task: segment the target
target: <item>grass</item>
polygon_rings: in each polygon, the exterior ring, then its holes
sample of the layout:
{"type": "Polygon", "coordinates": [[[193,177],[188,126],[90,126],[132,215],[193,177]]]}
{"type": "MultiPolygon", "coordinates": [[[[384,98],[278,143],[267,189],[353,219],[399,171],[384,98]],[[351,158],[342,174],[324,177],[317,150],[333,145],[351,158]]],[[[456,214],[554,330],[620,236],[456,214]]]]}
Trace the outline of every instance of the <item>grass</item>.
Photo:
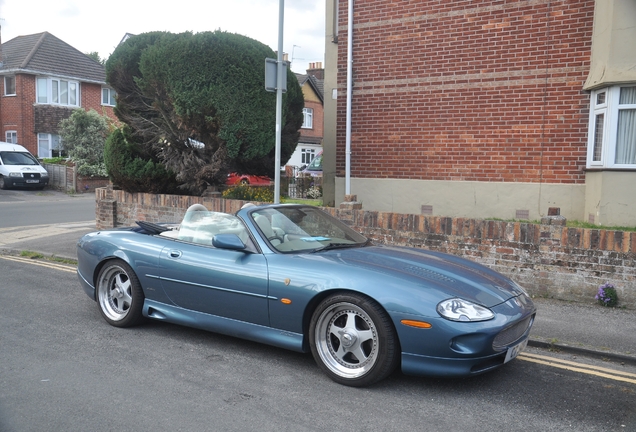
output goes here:
{"type": "Polygon", "coordinates": [[[303,199],[285,198],[281,198],[281,203],[302,204],[307,205],[318,206],[322,206],[323,202],[322,203],[322,199],[303,199]]]}
{"type": "MultiPolygon", "coordinates": [[[[636,227],[615,226],[611,226],[597,225],[585,222],[574,220],[566,220],[566,227],[571,228],[582,228],[602,230],[619,231],[636,232],[636,227]]],[[[541,222],[537,220],[529,221],[531,220],[507,219],[496,218],[485,218],[484,220],[500,221],[505,222],[517,222],[535,224],[540,224],[541,222]]]]}
{"type": "Polygon", "coordinates": [[[72,259],[57,257],[53,255],[51,256],[46,256],[42,254],[37,252],[29,251],[23,250],[25,251],[21,251],[20,256],[33,259],[39,259],[59,263],[73,265],[77,265],[77,261],[72,259]]]}

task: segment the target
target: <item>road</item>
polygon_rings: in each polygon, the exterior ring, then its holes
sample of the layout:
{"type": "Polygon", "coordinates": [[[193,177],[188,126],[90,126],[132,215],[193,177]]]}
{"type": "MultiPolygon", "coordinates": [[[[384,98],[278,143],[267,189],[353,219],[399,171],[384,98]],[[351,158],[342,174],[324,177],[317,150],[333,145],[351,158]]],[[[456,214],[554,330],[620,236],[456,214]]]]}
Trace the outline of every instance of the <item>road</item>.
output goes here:
{"type": "Polygon", "coordinates": [[[76,195],[70,195],[60,192],[46,189],[42,191],[32,190],[0,190],[0,228],[49,224],[94,221],[95,217],[95,195],[91,193],[76,195]]]}
{"type": "Polygon", "coordinates": [[[636,369],[615,370],[602,362],[531,349],[499,370],[467,380],[450,380],[407,377],[398,372],[372,388],[356,389],[335,384],[319,371],[311,356],[156,321],[129,330],[110,327],[102,318],[95,303],[80,288],[73,267],[0,254],[1,281],[0,290],[0,432],[41,431],[222,431],[346,431],[493,431],[621,431],[636,430],[636,369]]]}

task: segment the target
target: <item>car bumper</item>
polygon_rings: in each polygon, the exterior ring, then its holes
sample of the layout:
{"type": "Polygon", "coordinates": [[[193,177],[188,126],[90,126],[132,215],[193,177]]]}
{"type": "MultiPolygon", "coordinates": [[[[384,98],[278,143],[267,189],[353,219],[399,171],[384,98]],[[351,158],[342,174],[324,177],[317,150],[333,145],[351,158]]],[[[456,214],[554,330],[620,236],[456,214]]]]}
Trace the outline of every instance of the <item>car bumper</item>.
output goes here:
{"type": "Polygon", "coordinates": [[[95,293],[95,288],[89,281],[85,279],[78,269],[77,271],[77,275],[79,280],[82,287],[85,292],[91,299],[96,300],[95,293]]]}
{"type": "MultiPolygon", "coordinates": [[[[406,353],[402,353],[401,369],[403,373],[407,375],[426,376],[433,376],[453,378],[454,377],[465,377],[480,374],[497,368],[505,364],[508,350],[503,351],[503,352],[484,357],[474,358],[438,358],[406,353]]],[[[517,345],[524,347],[527,342],[527,337],[517,342],[517,345]]]]}
{"type": "MultiPolygon", "coordinates": [[[[512,299],[492,309],[495,314],[495,319],[482,322],[455,322],[439,318],[428,320],[432,325],[430,329],[415,329],[396,323],[402,347],[402,370],[405,374],[453,377],[476,375],[500,367],[508,360],[515,357],[525,346],[534,320],[536,309],[529,299],[522,303],[512,299]]],[[[414,317],[402,317],[408,319],[414,319],[414,317]]]]}
{"type": "Polygon", "coordinates": [[[10,177],[6,176],[8,177],[4,177],[4,181],[8,188],[9,187],[34,188],[41,188],[47,186],[49,182],[49,178],[43,179],[34,180],[33,183],[27,182],[27,179],[15,177],[10,177]]]}

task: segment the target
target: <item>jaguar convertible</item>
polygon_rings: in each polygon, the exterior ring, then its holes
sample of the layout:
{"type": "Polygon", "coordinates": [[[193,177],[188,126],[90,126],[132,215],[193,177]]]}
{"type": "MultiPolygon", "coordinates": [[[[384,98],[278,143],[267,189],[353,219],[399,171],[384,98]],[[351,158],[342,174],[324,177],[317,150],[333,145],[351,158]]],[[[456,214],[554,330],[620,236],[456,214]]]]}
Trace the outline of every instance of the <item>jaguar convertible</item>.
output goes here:
{"type": "Polygon", "coordinates": [[[451,255],[419,249],[376,244],[316,207],[290,204],[248,205],[234,214],[211,212],[198,203],[190,207],[180,223],[157,224],[138,221],[138,226],[100,231],[85,235],[78,242],[78,277],[85,292],[96,302],[104,319],[113,326],[128,327],[149,319],[184,325],[312,354],[319,367],[334,381],[349,386],[366,386],[383,379],[399,367],[404,374],[451,377],[470,376],[497,368],[515,358],[525,346],[537,311],[531,300],[519,285],[500,274],[474,262],[451,255]]]}

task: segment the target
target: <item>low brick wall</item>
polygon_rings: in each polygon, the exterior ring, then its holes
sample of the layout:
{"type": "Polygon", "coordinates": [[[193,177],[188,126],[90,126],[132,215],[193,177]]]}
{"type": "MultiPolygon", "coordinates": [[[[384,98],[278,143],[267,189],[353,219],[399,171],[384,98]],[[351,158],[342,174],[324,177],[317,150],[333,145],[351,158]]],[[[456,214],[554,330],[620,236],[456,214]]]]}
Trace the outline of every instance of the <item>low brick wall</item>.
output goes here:
{"type": "MultiPolygon", "coordinates": [[[[358,231],[380,243],[424,248],[466,257],[496,270],[516,280],[533,295],[580,302],[592,303],[599,286],[607,282],[616,285],[620,306],[636,310],[636,232],[630,232],[564,227],[559,219],[546,218],[539,224],[416,215],[366,211],[355,205],[345,205],[340,208],[323,208],[327,212],[344,221],[358,231]]],[[[212,197],[195,197],[171,195],[135,194],[104,188],[96,190],[97,208],[97,225],[98,229],[133,225],[137,219],[155,222],[172,222],[180,220],[189,206],[199,202],[211,210],[232,213],[239,209],[245,202],[212,197]]]]}

